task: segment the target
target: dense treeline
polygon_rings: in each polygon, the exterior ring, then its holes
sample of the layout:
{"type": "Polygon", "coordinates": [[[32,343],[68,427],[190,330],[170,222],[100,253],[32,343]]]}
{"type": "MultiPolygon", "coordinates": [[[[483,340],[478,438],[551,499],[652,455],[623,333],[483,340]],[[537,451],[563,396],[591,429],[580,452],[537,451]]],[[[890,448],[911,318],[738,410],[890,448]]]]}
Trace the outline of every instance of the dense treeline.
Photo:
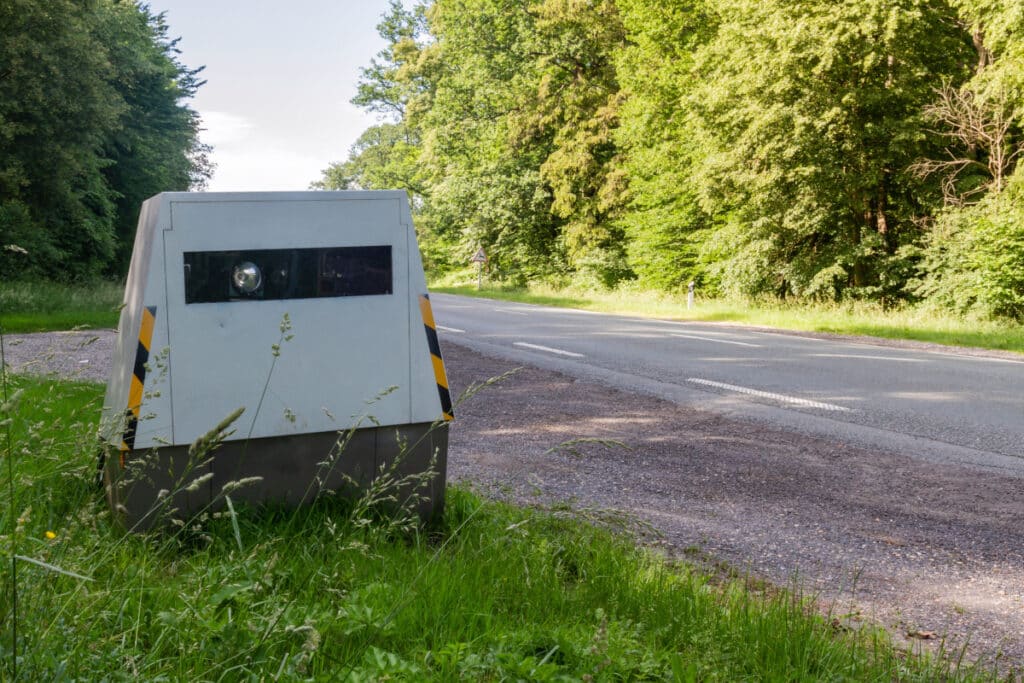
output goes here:
{"type": "Polygon", "coordinates": [[[44,277],[61,280],[75,280],[101,275],[121,275],[127,270],[140,202],[156,192],[201,186],[209,176],[206,150],[198,141],[199,116],[182,102],[199,88],[198,71],[183,67],[161,16],[132,0],[0,0],[0,247],[0,278],[44,277]]]}
{"type": "Polygon", "coordinates": [[[1017,0],[665,0],[432,0],[408,9],[396,0],[378,28],[389,45],[365,70],[356,102],[387,117],[364,133],[346,161],[328,168],[319,187],[407,188],[414,195],[425,254],[436,269],[461,268],[477,246],[485,247],[500,278],[517,283],[541,279],[613,285],[636,279],[644,287],[672,290],[696,279],[704,292],[822,299],[921,300],[985,314],[1024,318],[1024,170],[1017,171],[1024,119],[1024,4],[1017,0]]]}

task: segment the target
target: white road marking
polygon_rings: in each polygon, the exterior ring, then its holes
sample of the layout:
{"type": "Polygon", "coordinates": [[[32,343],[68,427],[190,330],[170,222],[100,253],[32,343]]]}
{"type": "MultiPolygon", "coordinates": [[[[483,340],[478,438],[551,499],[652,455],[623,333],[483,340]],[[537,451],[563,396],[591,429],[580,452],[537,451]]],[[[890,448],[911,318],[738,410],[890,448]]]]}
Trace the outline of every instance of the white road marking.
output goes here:
{"type": "Polygon", "coordinates": [[[494,308],[493,310],[500,313],[515,315],[526,316],[528,315],[528,313],[509,309],[498,308],[494,308]]]}
{"type": "Polygon", "coordinates": [[[756,348],[760,348],[762,345],[744,342],[713,338],[687,334],[671,333],[672,337],[686,338],[706,341],[730,344],[756,348]]]}
{"type": "Polygon", "coordinates": [[[554,348],[522,342],[514,342],[513,345],[515,346],[537,350],[543,351],[569,357],[582,358],[586,355],[554,348]]]}
{"type": "Polygon", "coordinates": [[[919,363],[930,362],[923,359],[911,358],[903,358],[887,356],[851,354],[840,354],[816,353],[814,354],[808,354],[812,357],[831,358],[861,359],[919,363]]]}
{"type": "MultiPolygon", "coordinates": [[[[842,344],[844,340],[840,339],[827,338],[807,336],[798,334],[792,334],[771,332],[757,331],[750,330],[748,334],[763,336],[782,337],[789,340],[800,341],[806,341],[830,343],[842,344]]],[[[866,345],[864,344],[856,344],[859,345],[866,345]]]]}
{"type": "Polygon", "coordinates": [[[697,378],[688,378],[688,382],[727,390],[758,397],[771,399],[800,406],[836,412],[852,412],[850,408],[827,403],[819,402],[775,393],[760,391],[755,389],[697,378]]]}
{"type": "Polygon", "coordinates": [[[449,327],[442,325],[437,325],[436,327],[441,330],[454,333],[465,333],[465,330],[456,328],[449,327]]]}
{"type": "Polygon", "coordinates": [[[940,351],[932,351],[928,350],[923,352],[931,354],[943,356],[947,358],[952,358],[958,360],[1004,363],[1017,364],[1024,364],[1024,360],[1018,360],[1006,358],[979,356],[971,356],[940,351]]]}

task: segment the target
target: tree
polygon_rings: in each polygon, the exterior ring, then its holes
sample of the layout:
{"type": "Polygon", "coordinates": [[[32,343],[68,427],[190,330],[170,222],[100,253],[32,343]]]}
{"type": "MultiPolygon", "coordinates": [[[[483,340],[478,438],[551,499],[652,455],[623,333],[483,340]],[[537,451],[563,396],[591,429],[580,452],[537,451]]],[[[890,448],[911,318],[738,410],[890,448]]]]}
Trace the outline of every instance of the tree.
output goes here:
{"type": "Polygon", "coordinates": [[[389,44],[364,71],[356,103],[396,118],[398,128],[377,127],[369,140],[353,149],[347,162],[332,168],[322,183],[368,181],[371,169],[393,168],[398,159],[406,172],[390,179],[411,182],[423,199],[417,222],[450,248],[453,263],[466,258],[481,245],[487,248],[498,271],[514,281],[585,269],[602,280],[613,280],[623,272],[621,234],[610,218],[615,207],[617,98],[613,53],[625,38],[613,1],[546,0],[524,3],[511,0],[439,0],[407,11],[396,1],[378,28],[389,44]]]}
{"type": "Polygon", "coordinates": [[[700,207],[694,177],[702,150],[693,144],[692,122],[682,104],[696,86],[693,72],[695,51],[714,35],[715,18],[701,2],[678,2],[652,3],[645,0],[618,0],[629,41],[617,52],[617,72],[622,88],[620,113],[621,123],[615,137],[622,157],[622,173],[630,191],[620,196],[621,208],[618,222],[625,234],[629,265],[645,286],[667,290],[678,289],[692,279],[701,279],[700,246],[711,223],[711,216],[700,207]]]}
{"type": "Polygon", "coordinates": [[[530,10],[537,22],[528,39],[529,53],[536,61],[537,82],[530,84],[531,96],[522,112],[512,118],[512,133],[520,138],[520,145],[533,139],[548,143],[549,149],[539,168],[540,176],[551,189],[551,214],[565,222],[559,228],[570,266],[577,271],[577,278],[595,279],[607,287],[629,275],[621,230],[614,220],[625,189],[616,137],[621,99],[614,54],[625,44],[625,29],[614,1],[544,0],[530,10]]]}
{"type": "Polygon", "coordinates": [[[410,194],[414,205],[421,201],[427,189],[418,160],[420,148],[415,133],[402,123],[382,123],[365,130],[354,144],[345,162],[331,164],[324,172],[321,180],[313,184],[313,188],[332,190],[361,189],[406,189],[410,194]]]}
{"type": "Polygon", "coordinates": [[[944,200],[947,205],[959,205],[976,201],[979,195],[1002,192],[1024,146],[1018,142],[1010,104],[1004,94],[997,99],[981,97],[967,84],[958,89],[946,84],[937,90],[938,99],[924,109],[926,118],[937,126],[937,133],[947,139],[946,156],[940,159],[922,159],[912,165],[911,170],[920,177],[940,175],[944,200]]]}
{"type": "Polygon", "coordinates": [[[0,251],[0,274],[4,277],[50,277],[69,281],[105,273],[119,274],[125,271],[140,201],[161,190],[183,190],[209,173],[197,136],[198,116],[180,101],[200,87],[195,74],[176,61],[173,42],[167,41],[165,24],[137,3],[112,0],[9,0],[0,4],[0,141],[0,245],[16,245],[24,251],[0,251]]]}
{"type": "Polygon", "coordinates": [[[985,0],[962,0],[959,4],[965,26],[970,30],[975,54],[973,78],[957,87],[943,87],[931,107],[933,122],[948,142],[943,159],[928,158],[919,162],[918,169],[944,173],[948,207],[937,216],[922,252],[920,278],[911,283],[914,293],[947,310],[1024,321],[1024,175],[1019,162],[1024,143],[1024,9],[1020,3],[1004,3],[985,0]]]}
{"type": "Polygon", "coordinates": [[[203,84],[198,77],[202,69],[188,69],[177,60],[176,40],[169,39],[163,14],[154,15],[144,6],[123,2],[102,5],[98,30],[116,73],[112,83],[125,105],[117,125],[109,135],[104,150],[111,163],[104,168],[105,181],[116,194],[116,255],[105,269],[108,274],[122,276],[127,272],[140,208],[144,200],[162,191],[180,191],[204,186],[212,171],[207,159],[208,148],[199,141],[200,120],[198,114],[182,102],[194,95],[203,84]]]}
{"type": "Polygon", "coordinates": [[[720,235],[731,253],[717,253],[716,270],[725,288],[749,293],[768,291],[809,296],[837,297],[850,287],[857,295],[894,295],[902,285],[900,248],[918,240],[917,218],[928,211],[921,203],[923,189],[905,171],[936,139],[925,132],[919,115],[942,78],[963,81],[970,50],[970,38],[955,22],[956,14],[944,0],[858,0],[844,3],[719,0],[722,22],[715,38],[697,53],[697,67],[701,85],[687,101],[696,115],[697,134],[708,151],[701,164],[700,193],[705,209],[727,217],[720,235]]]}
{"type": "Polygon", "coordinates": [[[20,245],[28,253],[2,252],[0,276],[43,275],[67,279],[94,273],[112,258],[115,242],[113,226],[115,195],[103,180],[102,169],[110,162],[97,152],[125,109],[123,102],[111,84],[114,72],[94,31],[98,3],[67,0],[7,0],[0,9],[0,117],[0,243],[20,245]]]}

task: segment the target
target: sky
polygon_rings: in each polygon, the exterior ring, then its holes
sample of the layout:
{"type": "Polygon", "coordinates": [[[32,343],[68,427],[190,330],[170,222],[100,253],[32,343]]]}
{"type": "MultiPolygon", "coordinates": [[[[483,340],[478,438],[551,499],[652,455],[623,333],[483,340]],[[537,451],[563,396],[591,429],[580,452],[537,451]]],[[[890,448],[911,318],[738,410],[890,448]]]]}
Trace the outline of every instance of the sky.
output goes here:
{"type": "Polygon", "coordinates": [[[351,104],[361,70],[384,45],[375,28],[388,6],[387,0],[179,0],[148,0],[152,13],[164,12],[171,37],[179,37],[180,60],[189,68],[205,66],[202,76],[207,82],[189,103],[203,118],[202,140],[215,148],[211,158],[217,167],[207,189],[211,191],[305,190],[331,162],[344,160],[358,136],[379,119],[351,104]]]}

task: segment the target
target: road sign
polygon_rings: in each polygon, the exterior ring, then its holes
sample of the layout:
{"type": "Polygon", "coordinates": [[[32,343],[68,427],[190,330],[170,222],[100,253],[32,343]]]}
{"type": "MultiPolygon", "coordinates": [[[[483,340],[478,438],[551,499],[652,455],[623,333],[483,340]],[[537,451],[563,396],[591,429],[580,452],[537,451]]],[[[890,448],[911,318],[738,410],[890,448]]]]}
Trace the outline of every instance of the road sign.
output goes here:
{"type": "Polygon", "coordinates": [[[471,259],[471,263],[486,263],[488,259],[484,250],[481,246],[476,252],[471,259]]]}

